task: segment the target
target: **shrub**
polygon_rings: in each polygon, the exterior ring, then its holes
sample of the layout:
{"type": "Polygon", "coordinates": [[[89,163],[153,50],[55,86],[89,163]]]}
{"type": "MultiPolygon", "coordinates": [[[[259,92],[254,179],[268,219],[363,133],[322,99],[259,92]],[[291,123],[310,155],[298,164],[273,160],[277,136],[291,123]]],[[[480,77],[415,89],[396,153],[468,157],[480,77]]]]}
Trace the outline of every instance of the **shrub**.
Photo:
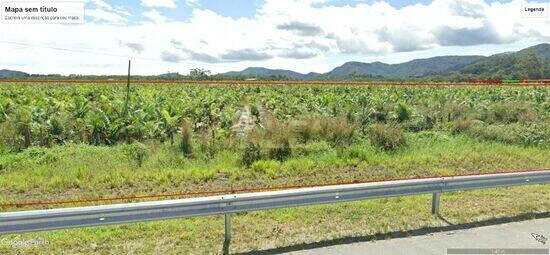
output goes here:
{"type": "Polygon", "coordinates": [[[397,119],[399,122],[403,122],[411,118],[411,111],[409,107],[406,105],[402,103],[399,103],[396,109],[397,119]]]}
{"type": "Polygon", "coordinates": [[[262,123],[258,129],[250,131],[249,137],[258,140],[256,141],[263,140],[280,140],[283,138],[287,138],[290,134],[292,128],[288,122],[281,121],[269,114],[266,114],[262,120],[262,123]]]}
{"type": "Polygon", "coordinates": [[[260,160],[258,161],[253,163],[250,167],[254,172],[262,173],[266,174],[272,178],[276,177],[280,172],[279,170],[280,166],[280,163],[276,161],[272,160],[260,160]]]}
{"type": "Polygon", "coordinates": [[[199,149],[202,155],[204,155],[208,158],[212,158],[216,155],[219,150],[218,139],[216,136],[216,132],[213,128],[212,130],[206,131],[199,133],[197,138],[199,146],[199,149]]]}
{"type": "Polygon", "coordinates": [[[371,128],[369,135],[370,140],[372,145],[377,148],[387,151],[393,151],[405,145],[406,145],[406,139],[403,131],[397,128],[379,124],[374,124],[371,128]]]}
{"type": "MultiPolygon", "coordinates": [[[[384,122],[384,123],[388,120],[388,116],[391,111],[391,107],[387,104],[383,103],[377,103],[375,106],[369,109],[368,119],[371,120],[379,122],[384,122]]],[[[367,120],[363,120],[364,123],[367,120]]]]}
{"type": "Polygon", "coordinates": [[[269,150],[269,157],[272,159],[278,160],[278,161],[282,162],[286,160],[291,157],[292,151],[288,139],[284,139],[279,145],[269,150]]]}
{"type": "Polygon", "coordinates": [[[23,145],[22,138],[18,133],[14,125],[11,125],[7,123],[0,123],[0,144],[4,144],[2,145],[5,146],[5,149],[16,152],[23,150],[24,146],[23,145]]]}
{"type": "Polygon", "coordinates": [[[419,113],[414,113],[410,119],[402,124],[402,127],[406,130],[413,132],[419,132],[425,130],[429,130],[433,128],[435,124],[435,120],[430,116],[426,116],[419,113]]]}
{"type": "Polygon", "coordinates": [[[464,132],[468,130],[472,124],[472,121],[469,119],[458,119],[454,121],[453,120],[451,127],[451,133],[456,135],[464,132]]]}
{"type": "Polygon", "coordinates": [[[250,142],[249,142],[246,147],[242,156],[242,160],[241,160],[244,165],[248,167],[253,163],[259,160],[261,160],[261,147],[257,144],[250,142]]]}
{"type": "Polygon", "coordinates": [[[520,144],[521,142],[519,137],[510,126],[491,125],[487,125],[483,123],[477,123],[470,126],[467,131],[467,134],[472,137],[487,141],[496,141],[511,144],[520,144]]]}
{"type": "Polygon", "coordinates": [[[321,155],[332,149],[332,148],[328,143],[324,142],[317,142],[313,143],[310,143],[306,145],[296,145],[292,147],[292,152],[293,156],[307,157],[308,156],[321,155]]]}
{"type": "Polygon", "coordinates": [[[334,146],[348,146],[355,141],[355,133],[356,127],[348,122],[346,118],[336,117],[338,118],[330,118],[322,119],[320,125],[320,136],[325,139],[334,146]]]}
{"type": "Polygon", "coordinates": [[[443,106],[442,113],[446,116],[444,116],[447,120],[448,121],[452,121],[458,119],[467,117],[472,111],[471,107],[464,103],[462,103],[454,101],[447,101],[443,106]]]}
{"type": "Polygon", "coordinates": [[[188,156],[192,154],[193,153],[192,138],[191,130],[190,126],[186,123],[184,123],[182,127],[182,139],[180,144],[180,148],[184,156],[188,156]]]}
{"type": "Polygon", "coordinates": [[[260,118],[260,112],[258,106],[254,104],[253,103],[250,107],[251,116],[255,119],[256,122],[259,122],[260,118]]]}
{"type": "Polygon", "coordinates": [[[140,167],[142,166],[148,154],[148,151],[147,146],[139,142],[133,142],[133,143],[129,145],[125,148],[127,156],[136,162],[137,166],[140,167]]]}
{"type": "Polygon", "coordinates": [[[546,147],[550,147],[550,124],[530,124],[519,131],[519,136],[522,141],[523,145],[530,145],[546,147]]]}
{"type": "Polygon", "coordinates": [[[319,121],[315,119],[305,119],[300,121],[296,124],[294,128],[294,132],[299,143],[307,144],[305,143],[307,143],[318,135],[319,131],[319,121]]]}
{"type": "Polygon", "coordinates": [[[23,157],[19,157],[14,155],[6,155],[2,157],[0,157],[0,173],[6,172],[15,165],[22,162],[26,162],[26,161],[23,157]]]}
{"type": "Polygon", "coordinates": [[[313,131],[310,126],[306,125],[300,125],[295,128],[295,130],[296,136],[299,143],[307,144],[313,137],[314,134],[313,131]]]}
{"type": "Polygon", "coordinates": [[[19,155],[24,157],[30,160],[30,161],[39,165],[44,165],[53,163],[59,160],[59,155],[53,151],[45,148],[43,147],[33,146],[26,149],[21,153],[17,154],[19,157],[19,155]]]}
{"type": "Polygon", "coordinates": [[[497,103],[493,104],[488,108],[487,112],[484,117],[488,122],[493,123],[501,123],[508,124],[523,121],[528,121],[533,119],[533,113],[530,107],[524,103],[516,102],[508,102],[506,103],[497,103]]]}
{"type": "Polygon", "coordinates": [[[65,131],[65,128],[63,124],[65,122],[58,117],[55,117],[51,119],[50,135],[52,135],[55,141],[55,142],[60,143],[63,141],[64,141],[64,138],[62,136],[65,131]]]}
{"type": "Polygon", "coordinates": [[[470,127],[467,131],[467,134],[472,137],[487,141],[494,141],[511,144],[519,144],[527,146],[549,146],[550,142],[550,125],[546,124],[536,124],[522,125],[518,124],[504,125],[497,125],[475,124],[470,127]]]}
{"type": "Polygon", "coordinates": [[[6,145],[0,144],[0,155],[5,155],[9,153],[10,151],[8,147],[6,145]]]}

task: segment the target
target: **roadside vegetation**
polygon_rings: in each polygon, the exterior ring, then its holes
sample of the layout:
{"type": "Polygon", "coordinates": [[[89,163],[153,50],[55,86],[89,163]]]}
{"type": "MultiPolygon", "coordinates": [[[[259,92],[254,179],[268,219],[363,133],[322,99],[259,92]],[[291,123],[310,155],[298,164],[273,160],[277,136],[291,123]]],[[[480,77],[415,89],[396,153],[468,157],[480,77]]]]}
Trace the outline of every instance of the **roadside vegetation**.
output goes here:
{"type": "MultiPolygon", "coordinates": [[[[182,192],[283,186],[466,174],[507,170],[542,169],[550,166],[550,87],[353,87],[344,86],[262,87],[229,87],[149,85],[132,87],[128,106],[125,101],[125,87],[112,85],[12,85],[2,85],[0,92],[0,204],[34,201],[51,201],[182,192]]],[[[241,214],[237,218],[234,251],[247,251],[345,237],[405,231],[445,224],[429,214],[428,196],[398,198],[241,214]],[[345,224],[328,223],[330,216],[345,224]],[[375,221],[368,215],[376,215],[383,219],[375,221]]],[[[143,251],[147,253],[219,253],[223,231],[220,217],[205,218],[55,232],[44,234],[12,235],[10,240],[24,237],[45,236],[57,245],[52,253],[104,253],[112,248],[120,253],[143,251]],[[177,238],[161,234],[157,239],[140,242],[139,235],[155,236],[157,232],[178,232],[177,238]],[[164,242],[167,246],[158,246],[154,242],[164,242]],[[79,244],[75,240],[88,240],[79,244]]],[[[454,223],[463,223],[484,219],[549,212],[550,187],[543,185],[478,192],[449,194],[441,207],[454,223]],[[508,202],[506,209],[498,206],[508,202]]],[[[15,251],[0,244],[0,254],[15,251]]],[[[1,212],[30,208],[0,208],[1,212]]],[[[27,250],[31,253],[40,253],[40,246],[27,250]]]]}

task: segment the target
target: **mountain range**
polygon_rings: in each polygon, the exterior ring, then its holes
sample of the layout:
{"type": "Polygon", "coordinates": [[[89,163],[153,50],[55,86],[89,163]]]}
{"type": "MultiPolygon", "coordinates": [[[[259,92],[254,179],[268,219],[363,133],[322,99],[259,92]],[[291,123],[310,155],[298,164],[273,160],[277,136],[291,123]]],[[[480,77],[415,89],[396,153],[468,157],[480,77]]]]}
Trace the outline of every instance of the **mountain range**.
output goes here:
{"type": "Polygon", "coordinates": [[[313,73],[303,74],[289,70],[277,69],[269,69],[261,67],[250,67],[240,71],[223,73],[222,76],[257,78],[279,76],[287,77],[291,79],[305,80],[328,79],[373,78],[416,78],[425,77],[460,76],[472,78],[550,78],[550,44],[544,43],[515,52],[502,53],[490,56],[440,56],[423,59],[417,59],[398,64],[388,64],[380,62],[365,63],[361,62],[347,62],[326,73],[313,73]]]}
{"type": "MultiPolygon", "coordinates": [[[[440,56],[423,59],[417,59],[398,64],[388,64],[380,62],[365,63],[361,62],[347,62],[326,73],[318,73],[312,72],[304,74],[289,70],[279,69],[270,69],[262,67],[250,67],[243,70],[224,73],[208,77],[212,79],[244,79],[248,78],[265,79],[320,80],[343,80],[366,79],[408,79],[412,78],[452,80],[485,79],[531,79],[550,78],[550,43],[543,43],[515,52],[509,52],[497,54],[490,56],[440,56]]],[[[29,77],[29,74],[23,72],[3,69],[0,73],[0,78],[9,79],[17,79],[29,77]]],[[[156,76],[140,76],[140,78],[151,79],[190,79],[175,72],[156,76]]],[[[84,78],[88,78],[93,76],[79,76],[84,78]]],[[[42,75],[31,75],[38,77],[42,75]]]]}

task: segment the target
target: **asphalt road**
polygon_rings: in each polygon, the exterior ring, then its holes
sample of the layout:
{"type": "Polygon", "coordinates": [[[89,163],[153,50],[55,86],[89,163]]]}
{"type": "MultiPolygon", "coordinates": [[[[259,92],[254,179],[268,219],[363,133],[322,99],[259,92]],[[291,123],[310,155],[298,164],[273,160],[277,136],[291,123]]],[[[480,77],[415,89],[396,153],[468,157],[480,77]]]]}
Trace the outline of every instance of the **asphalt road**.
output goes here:
{"type": "Polygon", "coordinates": [[[455,248],[464,249],[484,249],[486,250],[471,251],[474,253],[452,253],[455,254],[547,254],[550,247],[550,218],[539,219],[488,226],[445,232],[441,232],[418,236],[387,240],[363,242],[325,247],[307,250],[291,252],[286,254],[300,255],[319,254],[340,254],[353,255],[376,254],[406,254],[410,255],[445,254],[451,254],[453,251],[446,250],[455,248]],[[529,251],[527,250],[505,250],[508,249],[538,249],[529,251]],[[545,244],[541,243],[545,239],[547,239],[545,244]]]}

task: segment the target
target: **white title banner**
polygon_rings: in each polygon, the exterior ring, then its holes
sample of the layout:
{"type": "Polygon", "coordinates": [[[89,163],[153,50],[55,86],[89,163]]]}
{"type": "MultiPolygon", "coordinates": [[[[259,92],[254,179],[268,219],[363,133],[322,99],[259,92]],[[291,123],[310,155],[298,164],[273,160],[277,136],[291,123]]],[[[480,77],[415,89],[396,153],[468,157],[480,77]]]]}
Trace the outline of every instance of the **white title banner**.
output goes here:
{"type": "Polygon", "coordinates": [[[80,24],[84,23],[84,15],[85,9],[84,2],[74,1],[75,2],[59,1],[1,1],[1,23],[10,24],[80,24]]]}

